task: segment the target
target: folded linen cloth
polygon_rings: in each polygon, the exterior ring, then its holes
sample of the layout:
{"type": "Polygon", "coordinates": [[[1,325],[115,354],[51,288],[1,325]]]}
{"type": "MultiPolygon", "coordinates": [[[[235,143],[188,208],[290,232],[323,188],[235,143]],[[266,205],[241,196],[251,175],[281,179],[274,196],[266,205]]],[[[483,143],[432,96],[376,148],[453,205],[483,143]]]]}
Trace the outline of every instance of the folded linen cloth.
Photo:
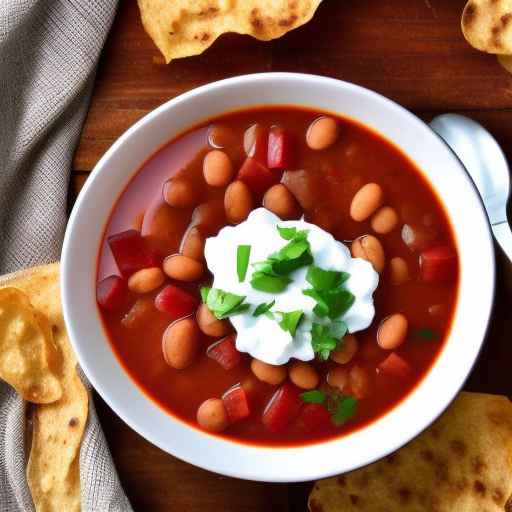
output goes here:
{"type": "MultiPolygon", "coordinates": [[[[98,59],[116,11],[117,0],[0,0],[0,274],[58,259],[66,222],[67,195],[72,158],[86,114],[98,59]]],[[[25,406],[22,399],[5,383],[0,381],[0,512],[26,512],[34,510],[25,476],[24,432],[25,406]]],[[[89,417],[80,452],[80,469],[82,510],[86,512],[123,512],[132,510],[121,486],[91,400],[89,417]]]]}

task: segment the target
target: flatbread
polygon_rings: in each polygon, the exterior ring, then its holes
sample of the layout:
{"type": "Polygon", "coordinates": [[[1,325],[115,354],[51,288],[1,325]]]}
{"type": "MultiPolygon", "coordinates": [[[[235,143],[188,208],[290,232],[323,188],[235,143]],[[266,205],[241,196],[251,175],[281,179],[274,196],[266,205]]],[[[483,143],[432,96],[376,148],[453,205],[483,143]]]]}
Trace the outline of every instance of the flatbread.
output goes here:
{"type": "Polygon", "coordinates": [[[57,373],[58,367],[56,363],[58,349],[54,343],[51,331],[46,321],[32,305],[26,294],[14,287],[0,288],[0,378],[9,383],[24,399],[33,403],[50,403],[62,398],[62,389],[57,373]]]}
{"type": "Polygon", "coordinates": [[[512,406],[507,397],[492,395],[462,392],[440,419],[419,437],[397,452],[374,464],[345,475],[316,482],[309,499],[309,511],[314,512],[507,512],[512,511],[512,406]]]}
{"type": "Polygon", "coordinates": [[[463,33],[466,39],[471,45],[477,49],[488,53],[499,54],[512,54],[512,0],[469,0],[463,11],[461,24],[463,33]]]}
{"type": "Polygon", "coordinates": [[[247,34],[264,41],[278,38],[289,31],[306,23],[312,18],[321,0],[138,0],[143,26],[163,55],[167,63],[176,58],[198,55],[208,48],[223,33],[233,32],[241,34],[247,34]]]}
{"type": "Polygon", "coordinates": [[[55,342],[59,348],[62,355],[60,367],[60,378],[63,390],[62,397],[57,401],[51,404],[37,406],[34,413],[32,443],[27,470],[28,483],[37,512],[53,512],[57,511],[76,512],[80,510],[79,452],[88,412],[88,393],[76,371],[77,362],[66,333],[60,299],[59,272],[59,263],[37,267],[8,276],[0,281],[0,288],[10,286],[20,289],[28,295],[33,306],[49,321],[55,342]]]}

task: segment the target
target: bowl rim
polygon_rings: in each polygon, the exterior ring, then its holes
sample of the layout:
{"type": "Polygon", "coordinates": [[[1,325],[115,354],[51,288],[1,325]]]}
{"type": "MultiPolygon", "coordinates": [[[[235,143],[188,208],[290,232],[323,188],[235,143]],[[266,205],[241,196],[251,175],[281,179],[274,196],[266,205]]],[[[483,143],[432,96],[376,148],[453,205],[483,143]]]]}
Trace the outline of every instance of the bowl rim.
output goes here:
{"type": "MultiPolygon", "coordinates": [[[[407,119],[407,123],[420,125],[446,145],[422,120],[397,103],[375,92],[355,84],[322,76],[298,73],[257,73],[234,77],[210,83],[189,91],[169,100],[147,114],[125,131],[104,154],[95,166],[79,195],[70,216],[62,250],[61,291],[64,317],[69,333],[69,337],[83,371],[93,386],[109,406],[122,420],[143,437],[163,450],[189,463],[229,476],[253,480],[275,482],[291,482],[323,478],[370,464],[400,448],[418,435],[439,417],[461,389],[478,359],[490,322],[495,293],[496,277],[496,264],[490,226],[482,201],[474,183],[460,161],[451,150],[461,174],[472,187],[481,219],[486,227],[488,255],[492,255],[488,274],[491,280],[487,293],[488,301],[482,308],[485,319],[478,348],[465,372],[465,377],[444,396],[438,397],[437,413],[428,420],[416,426],[414,433],[401,436],[400,440],[384,447],[375,447],[374,454],[355,466],[337,471],[330,469],[324,470],[319,463],[316,471],[311,467],[290,476],[273,474],[270,480],[265,474],[265,468],[260,470],[242,462],[236,470],[231,470],[224,465],[220,468],[218,460],[205,457],[191,456],[182,449],[176,451],[142,424],[131,412],[120,406],[104,387],[101,376],[96,370],[86,349],[78,340],[84,334],[75,322],[75,313],[72,306],[73,292],[71,284],[76,273],[71,256],[77,249],[77,241],[73,236],[76,226],[81,222],[80,212],[103,169],[108,165],[112,157],[123,149],[133,136],[166,112],[171,111],[178,105],[203,95],[218,91],[230,86],[241,86],[257,82],[290,80],[308,83],[314,87],[319,82],[363,95],[371,102],[379,102],[407,119]]],[[[288,459],[304,451],[312,451],[318,447],[341,441],[344,437],[319,443],[296,446],[259,446],[229,440],[194,429],[203,436],[213,439],[214,444],[242,446],[245,452],[286,453],[288,459]]],[[[133,387],[156,407],[161,407],[139,389],[128,374],[127,376],[133,387]]],[[[181,428],[193,429],[190,425],[168,414],[181,428]]],[[[382,133],[376,132],[399,148],[399,144],[382,133]]],[[[376,422],[372,423],[361,430],[369,430],[376,422]]],[[[241,109],[249,107],[252,103],[247,102],[241,109]]],[[[148,151],[146,159],[152,156],[153,151],[148,151]]],[[[203,116],[197,115],[197,122],[201,122],[203,116]]],[[[452,224],[454,235],[458,232],[457,228],[452,224]]],[[[231,455],[240,457],[236,450],[231,455]]],[[[135,166],[131,176],[139,169],[135,166]]],[[[122,366],[114,353],[118,366],[122,366]]],[[[437,194],[436,185],[430,182],[437,194]]],[[[122,189],[116,191],[118,198],[122,189]]],[[[96,275],[91,280],[94,286],[96,275]]],[[[389,416],[391,410],[383,416],[389,416]]],[[[433,366],[437,364],[440,354],[433,366]]],[[[427,375],[433,371],[429,368],[427,375]]]]}

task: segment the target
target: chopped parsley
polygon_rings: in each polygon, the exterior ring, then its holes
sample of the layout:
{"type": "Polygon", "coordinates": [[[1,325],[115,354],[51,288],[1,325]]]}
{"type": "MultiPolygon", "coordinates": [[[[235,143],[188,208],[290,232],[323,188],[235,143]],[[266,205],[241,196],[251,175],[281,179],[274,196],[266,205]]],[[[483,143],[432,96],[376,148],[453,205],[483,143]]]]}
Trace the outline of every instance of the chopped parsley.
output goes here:
{"type": "Polygon", "coordinates": [[[356,414],[358,402],[356,398],[352,396],[335,395],[331,395],[328,404],[328,409],[331,414],[331,419],[335,426],[340,426],[345,423],[356,414]]]}
{"type": "Polygon", "coordinates": [[[270,311],[270,309],[274,306],[275,302],[275,300],[272,301],[267,303],[262,303],[257,306],[254,311],[252,315],[253,317],[257,317],[270,311]]]}
{"type": "Polygon", "coordinates": [[[305,392],[300,395],[301,399],[306,403],[324,405],[330,414],[332,423],[339,427],[345,423],[356,414],[358,402],[356,398],[351,396],[342,395],[338,393],[327,393],[318,389],[305,392]]]}
{"type": "Polygon", "coordinates": [[[311,333],[311,342],[314,353],[318,354],[320,359],[324,361],[328,359],[331,352],[336,349],[338,340],[332,336],[328,326],[317,323],[313,323],[311,333]]]}
{"type": "Polygon", "coordinates": [[[439,339],[439,333],[431,329],[427,328],[417,329],[413,334],[415,338],[421,338],[425,340],[431,341],[439,339]]]}
{"type": "Polygon", "coordinates": [[[289,332],[293,338],[301,321],[304,316],[304,312],[301,310],[297,310],[289,312],[278,312],[280,317],[279,325],[283,330],[289,332]]]}
{"type": "Polygon", "coordinates": [[[340,317],[348,311],[355,301],[355,296],[343,286],[351,275],[345,272],[325,270],[313,265],[309,267],[306,277],[306,280],[314,287],[312,288],[303,290],[303,294],[314,299],[317,303],[313,311],[317,316],[322,318],[327,316],[332,319],[340,317]]]}
{"type": "Polygon", "coordinates": [[[269,293],[279,293],[283,291],[291,281],[288,275],[295,270],[310,265],[313,261],[313,257],[311,253],[310,245],[307,239],[307,231],[300,231],[295,228],[285,228],[277,226],[280,236],[289,242],[278,251],[270,255],[266,260],[252,264],[254,268],[251,279],[251,285],[255,289],[269,293]]]}
{"type": "Polygon", "coordinates": [[[245,279],[248,267],[251,249],[251,245],[239,245],[237,248],[237,273],[239,282],[243,282],[245,279]]]}
{"type": "Polygon", "coordinates": [[[306,281],[310,283],[316,291],[326,291],[340,286],[346,282],[350,276],[350,274],[346,272],[326,270],[312,264],[308,269],[306,276],[306,281]]]}
{"type": "Polygon", "coordinates": [[[327,361],[331,352],[336,349],[339,343],[348,330],[346,324],[342,321],[336,321],[329,325],[325,325],[314,322],[312,326],[311,335],[311,342],[314,353],[319,356],[320,360],[327,361]]]}
{"type": "Polygon", "coordinates": [[[245,296],[238,295],[215,288],[202,287],[200,291],[202,300],[218,320],[223,319],[246,311],[250,308],[250,304],[244,304],[245,296]]]}
{"type": "Polygon", "coordinates": [[[304,392],[300,395],[301,399],[306,403],[321,404],[325,402],[327,398],[327,394],[323,391],[319,390],[313,390],[304,392]]]}

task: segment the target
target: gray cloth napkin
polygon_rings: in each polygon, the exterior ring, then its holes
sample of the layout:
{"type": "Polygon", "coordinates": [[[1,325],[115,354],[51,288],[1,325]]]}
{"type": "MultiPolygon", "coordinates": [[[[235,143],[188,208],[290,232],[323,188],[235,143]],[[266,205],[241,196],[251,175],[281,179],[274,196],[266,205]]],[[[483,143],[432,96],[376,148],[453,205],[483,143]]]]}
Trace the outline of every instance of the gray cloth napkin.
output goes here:
{"type": "MultiPolygon", "coordinates": [[[[0,274],[58,259],[65,227],[68,188],[72,158],[86,113],[98,58],[115,14],[117,0],[0,0],[0,274]]],[[[29,512],[34,510],[25,477],[24,433],[25,407],[23,402],[7,384],[0,382],[0,512],[29,512]]],[[[121,486],[91,399],[89,417],[80,453],[80,466],[82,510],[86,512],[124,512],[132,510],[121,486]]]]}

